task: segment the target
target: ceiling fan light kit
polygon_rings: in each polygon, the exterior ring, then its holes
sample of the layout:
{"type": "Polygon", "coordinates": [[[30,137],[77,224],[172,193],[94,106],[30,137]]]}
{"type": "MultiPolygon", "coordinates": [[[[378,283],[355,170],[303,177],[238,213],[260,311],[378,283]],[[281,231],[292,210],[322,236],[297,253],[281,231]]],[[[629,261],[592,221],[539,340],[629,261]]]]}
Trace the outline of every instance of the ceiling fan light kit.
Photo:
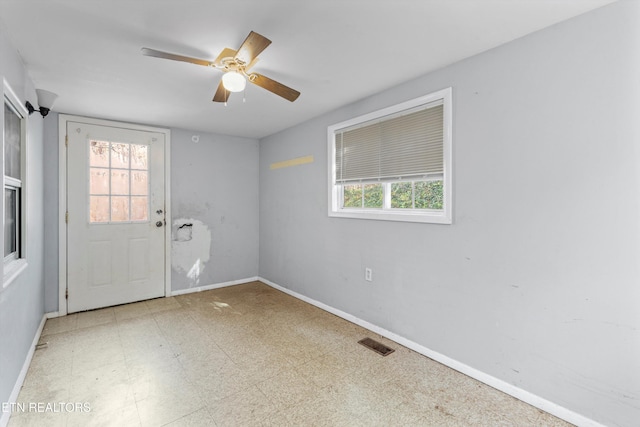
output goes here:
{"type": "Polygon", "coordinates": [[[246,80],[244,76],[239,73],[235,71],[230,71],[225,73],[222,78],[222,82],[225,88],[226,89],[231,92],[240,92],[244,90],[246,86],[246,80]]]}
{"type": "Polygon", "coordinates": [[[226,103],[231,93],[244,91],[247,81],[286,99],[291,102],[295,101],[299,96],[299,92],[278,82],[260,74],[248,71],[256,64],[258,55],[271,44],[270,40],[252,30],[237,51],[226,47],[213,62],[170,53],[148,48],[142,48],[143,55],[191,63],[215,68],[224,72],[212,101],[226,103]]]}

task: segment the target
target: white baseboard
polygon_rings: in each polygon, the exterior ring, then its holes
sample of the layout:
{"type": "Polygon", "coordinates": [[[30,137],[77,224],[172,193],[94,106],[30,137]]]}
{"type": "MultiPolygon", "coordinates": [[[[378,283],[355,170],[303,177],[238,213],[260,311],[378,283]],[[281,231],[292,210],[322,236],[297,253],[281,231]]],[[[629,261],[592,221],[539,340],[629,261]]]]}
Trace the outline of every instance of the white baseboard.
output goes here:
{"type": "MultiPolygon", "coordinates": [[[[27,373],[37,345],[47,319],[46,313],[42,318],[42,319],[33,339],[32,343],[27,354],[21,370],[8,400],[9,406],[13,403],[16,403],[27,373]]],[[[0,423],[0,427],[6,427],[12,412],[1,412],[0,423]]]]}
{"type": "Polygon", "coordinates": [[[344,319],[367,329],[434,360],[481,382],[568,422],[580,427],[605,427],[604,425],[543,398],[490,375],[428,348],[352,315],[305,296],[258,276],[258,280],[272,287],[344,319]]]}
{"type": "MultiPolygon", "coordinates": [[[[49,312],[45,313],[45,315],[46,319],[50,319],[59,317],[64,316],[60,314],[61,313],[57,311],[55,312],[49,312]]],[[[63,314],[65,315],[67,314],[63,314]]]]}
{"type": "Polygon", "coordinates": [[[185,289],[176,290],[171,292],[170,296],[174,296],[210,290],[222,288],[235,285],[242,284],[254,281],[260,280],[257,276],[253,277],[237,280],[225,282],[203,286],[185,289]]]}

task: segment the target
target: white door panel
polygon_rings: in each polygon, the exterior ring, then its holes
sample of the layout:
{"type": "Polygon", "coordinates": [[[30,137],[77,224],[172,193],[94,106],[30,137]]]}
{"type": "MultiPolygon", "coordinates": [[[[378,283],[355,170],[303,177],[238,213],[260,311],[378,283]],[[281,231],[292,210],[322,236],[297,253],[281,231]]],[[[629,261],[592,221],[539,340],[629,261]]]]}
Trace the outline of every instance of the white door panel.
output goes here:
{"type": "Polygon", "coordinates": [[[160,133],[68,121],[67,177],[68,243],[67,267],[68,305],[69,313],[163,296],[165,291],[165,223],[164,134],[160,133]]]}

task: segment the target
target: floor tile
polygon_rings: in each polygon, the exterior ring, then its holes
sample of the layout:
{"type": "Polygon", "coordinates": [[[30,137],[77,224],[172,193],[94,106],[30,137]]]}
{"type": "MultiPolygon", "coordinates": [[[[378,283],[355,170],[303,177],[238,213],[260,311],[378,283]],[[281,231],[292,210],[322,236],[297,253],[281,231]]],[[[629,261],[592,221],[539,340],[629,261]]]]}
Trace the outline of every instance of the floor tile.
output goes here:
{"type": "Polygon", "coordinates": [[[164,425],[164,426],[169,427],[211,427],[217,425],[205,407],[195,411],[176,420],[164,425]]]}
{"type": "Polygon", "coordinates": [[[14,411],[8,426],[249,426],[443,426],[550,426],[567,427],[567,423],[376,334],[258,282],[80,313],[47,320],[18,400],[26,409],[30,404],[60,402],[84,405],[90,411],[14,411]],[[383,357],[357,343],[368,336],[395,349],[390,355],[383,357]]]}
{"type": "Polygon", "coordinates": [[[77,314],[77,329],[112,323],[116,321],[114,308],[110,307],[107,308],[82,312],[77,314]]]}
{"type": "Polygon", "coordinates": [[[260,422],[270,417],[276,413],[277,409],[274,403],[267,398],[257,387],[251,387],[238,393],[219,400],[209,402],[207,408],[215,421],[217,426],[246,426],[259,425],[260,422]]]}
{"type": "Polygon", "coordinates": [[[48,319],[46,322],[42,332],[42,336],[72,331],[77,328],[77,321],[78,319],[77,314],[72,314],[70,315],[64,316],[48,319]]]}

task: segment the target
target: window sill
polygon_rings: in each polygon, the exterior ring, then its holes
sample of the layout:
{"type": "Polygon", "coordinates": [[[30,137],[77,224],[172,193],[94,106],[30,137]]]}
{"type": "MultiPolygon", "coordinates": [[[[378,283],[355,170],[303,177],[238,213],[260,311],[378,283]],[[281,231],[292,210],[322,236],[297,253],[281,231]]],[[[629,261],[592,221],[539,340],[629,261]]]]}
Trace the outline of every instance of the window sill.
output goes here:
{"type": "Polygon", "coordinates": [[[6,288],[27,268],[28,264],[26,259],[17,259],[11,261],[4,264],[4,268],[3,283],[2,289],[6,288]]]}
{"type": "Polygon", "coordinates": [[[369,209],[371,210],[342,209],[329,211],[329,216],[334,217],[358,219],[379,220],[407,222],[429,223],[438,224],[452,224],[452,220],[450,216],[443,212],[433,212],[425,213],[424,211],[420,212],[397,212],[386,210],[379,210],[369,209]]]}

